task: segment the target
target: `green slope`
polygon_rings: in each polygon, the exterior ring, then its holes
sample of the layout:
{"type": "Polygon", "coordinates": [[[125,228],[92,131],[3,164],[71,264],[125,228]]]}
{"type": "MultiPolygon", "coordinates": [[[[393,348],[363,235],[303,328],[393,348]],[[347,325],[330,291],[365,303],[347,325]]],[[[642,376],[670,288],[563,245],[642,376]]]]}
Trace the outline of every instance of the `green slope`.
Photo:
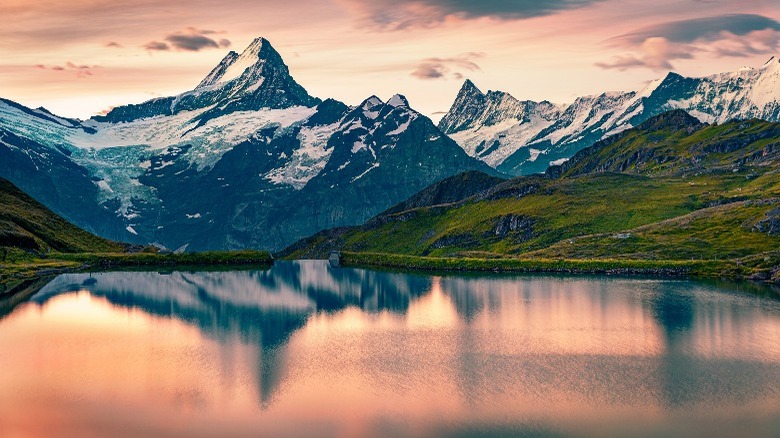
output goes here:
{"type": "Polygon", "coordinates": [[[0,178],[0,299],[21,293],[30,278],[44,277],[74,269],[115,269],[121,267],[144,267],[171,266],[210,267],[221,265],[268,266],[274,261],[267,251],[239,251],[172,254],[165,252],[159,254],[156,247],[145,247],[114,242],[98,237],[71,224],[24,193],[7,180],[0,178]]]}
{"type": "Polygon", "coordinates": [[[570,162],[550,169],[547,173],[556,176],[569,176],[608,171],[653,176],[710,173],[720,170],[732,171],[751,167],[776,166],[780,136],[780,124],[758,120],[736,121],[714,126],[703,124],[682,110],[675,110],[660,115],[645,122],[638,127],[609,138],[579,152],[570,162]]]}
{"type": "MultiPolygon", "coordinates": [[[[381,213],[367,223],[368,228],[372,228],[386,220],[396,221],[396,214],[432,205],[452,205],[491,188],[506,180],[477,171],[467,171],[433,184],[406,200],[381,213]]],[[[355,228],[341,227],[320,232],[311,237],[303,239],[277,254],[282,257],[293,258],[325,258],[333,248],[339,248],[343,246],[342,238],[355,228]]]]}
{"type": "Polygon", "coordinates": [[[13,249],[42,253],[53,251],[67,253],[90,252],[118,252],[123,250],[123,245],[93,235],[71,224],[27,195],[7,180],[0,178],[0,247],[5,247],[6,251],[13,249]]]}
{"type": "Polygon", "coordinates": [[[780,125],[756,120],[731,122],[718,126],[705,125],[681,111],[673,111],[649,120],[641,126],[612,137],[578,153],[569,163],[551,169],[544,175],[518,178],[497,184],[458,202],[443,204],[415,205],[409,209],[395,208],[359,227],[347,228],[320,233],[290,249],[287,256],[322,256],[327,249],[334,248],[350,252],[385,253],[440,257],[609,259],[642,260],[718,260],[751,257],[766,253],[769,261],[780,244],[780,125]]]}

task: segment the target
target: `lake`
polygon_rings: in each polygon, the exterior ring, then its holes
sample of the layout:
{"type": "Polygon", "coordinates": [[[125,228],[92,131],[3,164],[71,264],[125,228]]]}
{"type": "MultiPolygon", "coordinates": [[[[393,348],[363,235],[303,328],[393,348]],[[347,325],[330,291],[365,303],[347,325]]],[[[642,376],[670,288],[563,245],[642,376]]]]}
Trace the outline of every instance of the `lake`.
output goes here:
{"type": "Polygon", "coordinates": [[[34,291],[25,301],[1,306],[0,333],[0,436],[343,436],[347,437],[426,436],[780,436],[780,300],[744,285],[661,279],[528,275],[427,275],[329,267],[325,261],[279,262],[267,271],[184,272],[121,272],[61,275],[34,291]]]}

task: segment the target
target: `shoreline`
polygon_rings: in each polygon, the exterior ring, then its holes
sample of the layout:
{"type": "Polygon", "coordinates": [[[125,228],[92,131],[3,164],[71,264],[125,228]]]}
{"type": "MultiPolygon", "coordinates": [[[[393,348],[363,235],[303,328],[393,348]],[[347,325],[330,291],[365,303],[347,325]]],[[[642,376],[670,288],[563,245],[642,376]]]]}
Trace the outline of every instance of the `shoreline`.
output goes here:
{"type": "Polygon", "coordinates": [[[342,252],[340,262],[341,267],[364,267],[397,269],[421,272],[466,272],[482,273],[486,272],[505,273],[546,273],[555,274],[639,276],[666,278],[715,279],[750,281],[769,286],[777,286],[778,282],[770,276],[766,278],[757,276],[754,268],[733,260],[714,261],[710,260],[636,260],[614,259],[519,259],[497,258],[493,259],[467,258],[446,258],[373,253],[358,253],[342,252]]]}
{"type": "MultiPolygon", "coordinates": [[[[270,253],[265,251],[215,251],[211,252],[172,254],[140,253],[57,253],[44,258],[18,263],[0,264],[0,284],[17,281],[33,280],[38,278],[76,272],[104,271],[108,269],[125,268],[176,268],[255,267],[259,266],[268,267],[273,265],[274,259],[270,253]]],[[[6,296],[5,292],[0,292],[0,296],[6,296]]]]}

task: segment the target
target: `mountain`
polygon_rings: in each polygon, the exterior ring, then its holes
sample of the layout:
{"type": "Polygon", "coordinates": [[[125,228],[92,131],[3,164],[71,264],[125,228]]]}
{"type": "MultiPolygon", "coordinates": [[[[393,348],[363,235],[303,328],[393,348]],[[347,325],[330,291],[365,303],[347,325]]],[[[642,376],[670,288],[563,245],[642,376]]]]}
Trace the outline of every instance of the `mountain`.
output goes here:
{"type": "MultiPolygon", "coordinates": [[[[413,198],[357,227],[349,227],[321,232],[284,250],[282,256],[324,257],[331,248],[354,252],[460,257],[613,258],[652,260],[728,259],[777,252],[780,242],[780,124],[755,119],[712,125],[703,123],[680,109],[652,117],[638,126],[609,137],[575,154],[571,160],[549,169],[547,173],[488,183],[488,188],[476,186],[463,198],[442,199],[425,195],[447,181],[429,187],[413,198]]],[[[460,178],[461,186],[467,186],[465,177],[460,178]]]]}
{"type": "Polygon", "coordinates": [[[780,59],[772,58],[760,68],[743,68],[735,72],[718,74],[701,78],[687,78],[672,72],[662,79],[653,81],[641,90],[629,92],[612,92],[578,98],[570,105],[555,105],[548,102],[519,101],[508,94],[498,91],[483,93],[469,80],[464,83],[450,110],[439,123],[439,128],[459,143],[467,153],[506,173],[517,175],[543,172],[549,165],[560,164],[579,150],[613,134],[638,125],[649,118],[672,109],[683,109],[704,122],[721,124],[733,119],[757,118],[770,121],[780,121],[780,59]]]}
{"type": "Polygon", "coordinates": [[[159,243],[171,248],[193,250],[257,248],[278,249],[320,229],[360,223],[432,183],[465,170],[496,171],[469,156],[426,117],[411,108],[405,97],[397,95],[385,102],[373,96],[354,108],[332,99],[321,100],[311,96],[293,78],[280,55],[265,38],[257,38],[241,53],[231,52],[192,90],[178,95],[115,108],[108,113],[85,121],[60,118],[41,108],[31,109],[7,100],[0,101],[0,156],[0,176],[6,177],[73,223],[112,239],[140,243],[159,243]]]}
{"type": "Polygon", "coordinates": [[[128,122],[143,118],[165,115],[173,115],[188,111],[209,109],[195,117],[201,126],[209,120],[238,111],[255,111],[263,109],[284,109],[297,106],[312,107],[319,103],[319,99],[310,96],[305,89],[295,82],[278,52],[263,38],[256,38],[241,54],[231,51],[223,59],[199,84],[195,89],[176,96],[154,99],[138,105],[130,105],[114,108],[104,116],[96,116],[94,120],[106,122],[128,122]]]}
{"type": "MultiPolygon", "coordinates": [[[[395,214],[436,205],[443,205],[454,204],[495,186],[504,181],[503,179],[477,171],[468,171],[442,180],[427,187],[408,199],[394,206],[371,219],[366,225],[370,228],[387,221],[392,221],[395,214]]],[[[284,258],[307,259],[326,258],[333,248],[341,248],[345,246],[343,236],[354,230],[348,226],[324,230],[308,238],[303,239],[286,248],[276,255],[284,258]]]]}
{"type": "Polygon", "coordinates": [[[43,253],[52,250],[60,252],[117,252],[123,249],[122,245],[98,237],[80,229],[65,220],[33,199],[7,180],[0,178],[0,247],[13,248],[43,253]]]}

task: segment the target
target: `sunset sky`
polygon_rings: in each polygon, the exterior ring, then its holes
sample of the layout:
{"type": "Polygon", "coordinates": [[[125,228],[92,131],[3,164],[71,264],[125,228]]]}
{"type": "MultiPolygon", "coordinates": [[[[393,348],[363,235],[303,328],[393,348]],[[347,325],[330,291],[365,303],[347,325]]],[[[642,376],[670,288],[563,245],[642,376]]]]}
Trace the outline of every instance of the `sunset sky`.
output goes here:
{"type": "Polygon", "coordinates": [[[354,105],[373,94],[385,99],[398,92],[406,95],[415,108],[435,118],[447,110],[464,79],[469,77],[482,89],[500,89],[520,98],[566,103],[578,96],[609,90],[636,89],[671,70],[694,76],[734,70],[742,66],[759,66],[780,49],[780,0],[737,1],[733,0],[481,0],[298,0],[283,2],[272,0],[224,0],[217,2],[198,0],[127,0],[120,2],[93,0],[0,0],[0,95],[31,107],[44,106],[58,114],[84,118],[120,104],[139,102],[192,89],[229,50],[241,51],[256,36],[266,37],[282,55],[296,80],[318,98],[332,97],[354,105]]]}

